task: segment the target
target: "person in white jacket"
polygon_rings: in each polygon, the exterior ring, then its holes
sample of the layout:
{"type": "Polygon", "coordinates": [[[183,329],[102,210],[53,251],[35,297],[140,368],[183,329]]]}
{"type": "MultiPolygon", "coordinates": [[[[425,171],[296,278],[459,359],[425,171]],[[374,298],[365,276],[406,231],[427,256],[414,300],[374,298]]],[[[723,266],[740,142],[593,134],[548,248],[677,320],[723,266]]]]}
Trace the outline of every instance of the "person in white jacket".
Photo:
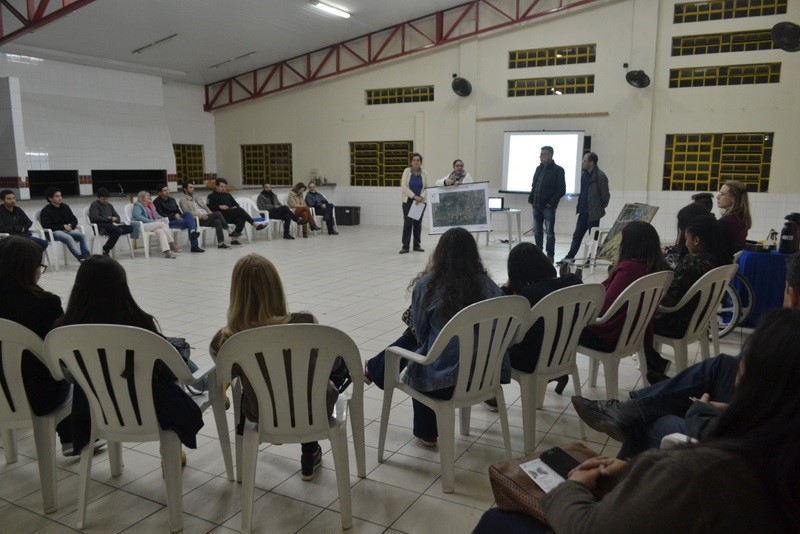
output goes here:
{"type": "Polygon", "coordinates": [[[436,181],[435,186],[447,186],[458,185],[464,183],[473,183],[473,178],[470,174],[465,172],[463,160],[457,159],[453,163],[453,171],[446,176],[436,181]]]}
{"type": "Polygon", "coordinates": [[[401,178],[402,201],[402,208],[404,219],[402,238],[402,247],[399,254],[408,253],[413,231],[413,250],[419,252],[425,252],[421,245],[421,225],[422,215],[417,220],[408,216],[412,204],[426,203],[426,190],[428,186],[427,175],[421,166],[423,157],[418,153],[412,153],[410,166],[405,169],[401,178]]]}

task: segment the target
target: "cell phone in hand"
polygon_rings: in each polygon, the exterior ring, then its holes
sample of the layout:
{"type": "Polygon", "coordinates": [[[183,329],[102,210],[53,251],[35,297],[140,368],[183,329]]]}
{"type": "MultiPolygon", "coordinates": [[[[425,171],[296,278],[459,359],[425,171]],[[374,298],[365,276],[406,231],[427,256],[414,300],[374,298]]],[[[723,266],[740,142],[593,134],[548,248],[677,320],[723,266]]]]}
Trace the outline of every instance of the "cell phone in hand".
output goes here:
{"type": "Polygon", "coordinates": [[[579,465],[579,462],[572,457],[559,447],[554,447],[541,454],[540,459],[549,467],[558,474],[565,479],[567,479],[570,471],[579,465]]]}

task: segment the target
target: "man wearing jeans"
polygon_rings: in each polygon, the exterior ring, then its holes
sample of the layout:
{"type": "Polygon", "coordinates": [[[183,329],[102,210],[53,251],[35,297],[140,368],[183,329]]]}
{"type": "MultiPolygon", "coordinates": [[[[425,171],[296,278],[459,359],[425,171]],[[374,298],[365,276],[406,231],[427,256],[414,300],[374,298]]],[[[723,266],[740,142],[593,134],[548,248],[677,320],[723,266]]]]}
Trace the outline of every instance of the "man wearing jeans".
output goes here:
{"type": "Polygon", "coordinates": [[[81,262],[90,255],[84,234],[77,229],[78,225],[77,219],[67,204],[63,202],[62,193],[57,187],[49,187],[45,193],[48,203],[40,212],[41,227],[52,230],[54,239],[65,244],[73,256],[81,262]]]}
{"type": "Polygon", "coordinates": [[[2,201],[2,206],[0,206],[0,233],[6,233],[10,235],[16,235],[30,239],[39,245],[43,250],[47,248],[48,244],[46,240],[40,238],[32,235],[30,229],[33,223],[28,217],[22,209],[16,206],[16,197],[13,191],[7,189],[0,191],[0,201],[2,201]]]}
{"type": "Polygon", "coordinates": [[[533,225],[535,244],[542,250],[543,230],[547,232],[546,253],[551,262],[554,262],[555,242],[555,232],[554,228],[556,210],[559,202],[566,192],[565,174],[563,168],[555,164],[553,160],[553,148],[549,146],[542,146],[540,153],[540,164],[534,173],[531,192],[528,198],[528,203],[532,205],[533,215],[533,225]]]}
{"type": "Polygon", "coordinates": [[[189,211],[181,212],[175,199],[170,196],[170,192],[167,184],[160,184],[158,196],[152,201],[158,214],[169,219],[169,228],[186,229],[188,233],[192,253],[201,253],[205,251],[199,245],[198,238],[200,234],[197,230],[197,226],[194,214],[189,211]]]}

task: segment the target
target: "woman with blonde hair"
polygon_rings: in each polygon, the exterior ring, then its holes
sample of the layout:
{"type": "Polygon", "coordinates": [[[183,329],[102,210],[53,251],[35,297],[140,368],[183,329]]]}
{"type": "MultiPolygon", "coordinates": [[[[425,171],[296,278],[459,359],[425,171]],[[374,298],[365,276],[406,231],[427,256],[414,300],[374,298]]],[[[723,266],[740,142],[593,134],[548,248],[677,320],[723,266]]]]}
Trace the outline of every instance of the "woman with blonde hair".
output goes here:
{"type": "Polygon", "coordinates": [[[174,242],[171,229],[170,229],[166,218],[160,217],[153,203],[149,192],[142,190],[137,195],[138,201],[134,205],[132,216],[132,220],[140,222],[143,230],[154,233],[159,240],[160,248],[166,259],[176,259],[174,252],[179,252],[180,250],[174,242]]]}
{"type": "Polygon", "coordinates": [[[287,204],[293,211],[295,215],[308,223],[302,225],[303,237],[308,238],[308,227],[313,231],[322,229],[317,226],[309,208],[306,204],[303,195],[307,188],[303,182],[298,182],[287,195],[287,204]]]}
{"type": "MultiPolygon", "coordinates": [[[[231,280],[230,302],[227,314],[227,324],[217,332],[211,342],[209,352],[214,358],[226,341],[236,333],[256,327],[285,324],[316,323],[314,316],[306,312],[290,313],[287,306],[283,285],[277,270],[272,262],[259,254],[250,254],[238,260],[233,269],[231,280]]],[[[308,481],[313,480],[316,470],[320,467],[322,452],[318,442],[301,443],[301,471],[302,479],[308,481]]],[[[238,375],[234,370],[234,376],[238,376],[242,381],[243,393],[242,411],[245,418],[256,423],[259,418],[257,400],[252,387],[245,377],[238,375]]]]}
{"type": "Polygon", "coordinates": [[[717,196],[717,205],[722,211],[721,221],[729,225],[733,233],[736,245],[743,249],[748,231],[752,227],[752,222],[747,191],[745,186],[742,182],[735,180],[729,180],[724,182],[717,196]]]}

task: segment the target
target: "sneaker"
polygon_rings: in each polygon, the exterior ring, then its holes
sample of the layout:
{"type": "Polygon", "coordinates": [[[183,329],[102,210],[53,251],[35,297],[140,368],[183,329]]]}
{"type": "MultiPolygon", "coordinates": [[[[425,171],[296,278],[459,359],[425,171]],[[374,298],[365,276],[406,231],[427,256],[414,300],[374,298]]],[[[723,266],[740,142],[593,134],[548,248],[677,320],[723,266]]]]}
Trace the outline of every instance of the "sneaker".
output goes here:
{"type": "Polygon", "coordinates": [[[167,252],[164,252],[164,258],[167,259],[177,259],[177,257],[174,252],[169,251],[165,251],[167,252]]]}
{"type": "Polygon", "coordinates": [[[436,447],[438,442],[438,438],[434,437],[435,438],[422,438],[418,437],[417,439],[419,443],[425,447],[430,448],[436,447]]]}
{"type": "Polygon", "coordinates": [[[321,466],[322,456],[321,446],[317,445],[317,450],[311,454],[301,454],[301,478],[305,481],[309,481],[314,480],[317,469],[321,466]]]}
{"type": "Polygon", "coordinates": [[[416,246],[412,249],[416,252],[423,252],[425,251],[422,247],[418,246],[416,246]]]}
{"type": "Polygon", "coordinates": [[[230,245],[229,247],[226,243],[221,243],[216,247],[219,249],[230,249],[230,245]]]}
{"type": "Polygon", "coordinates": [[[241,246],[242,244],[239,240],[235,239],[232,239],[230,242],[231,245],[237,246],[241,246]]]}
{"type": "Polygon", "coordinates": [[[494,412],[498,412],[498,407],[496,398],[492,398],[483,402],[484,407],[490,411],[494,412]]]}
{"type": "Polygon", "coordinates": [[[399,254],[405,254],[409,253],[409,249],[408,247],[404,247],[400,250],[399,254]]]}
{"type": "Polygon", "coordinates": [[[198,246],[192,246],[190,250],[193,253],[202,253],[206,251],[198,246]]]}
{"type": "Polygon", "coordinates": [[[296,239],[291,235],[289,234],[285,234],[284,236],[283,234],[283,239],[292,240],[296,239]]]}
{"type": "Polygon", "coordinates": [[[328,235],[339,235],[339,232],[335,230],[332,230],[328,232],[328,235]]]}
{"type": "MultiPolygon", "coordinates": [[[[75,451],[72,442],[66,442],[62,444],[62,455],[66,457],[72,457],[80,455],[80,451],[75,451]]],[[[95,440],[93,447],[93,452],[95,452],[107,445],[107,440],[99,438],[95,440]]]]}
{"type": "Polygon", "coordinates": [[[617,400],[594,401],[578,396],[573,396],[571,400],[578,415],[588,426],[597,431],[602,432],[616,440],[622,442],[626,440],[632,427],[636,422],[636,418],[624,412],[620,407],[621,403],[617,400]]]}

